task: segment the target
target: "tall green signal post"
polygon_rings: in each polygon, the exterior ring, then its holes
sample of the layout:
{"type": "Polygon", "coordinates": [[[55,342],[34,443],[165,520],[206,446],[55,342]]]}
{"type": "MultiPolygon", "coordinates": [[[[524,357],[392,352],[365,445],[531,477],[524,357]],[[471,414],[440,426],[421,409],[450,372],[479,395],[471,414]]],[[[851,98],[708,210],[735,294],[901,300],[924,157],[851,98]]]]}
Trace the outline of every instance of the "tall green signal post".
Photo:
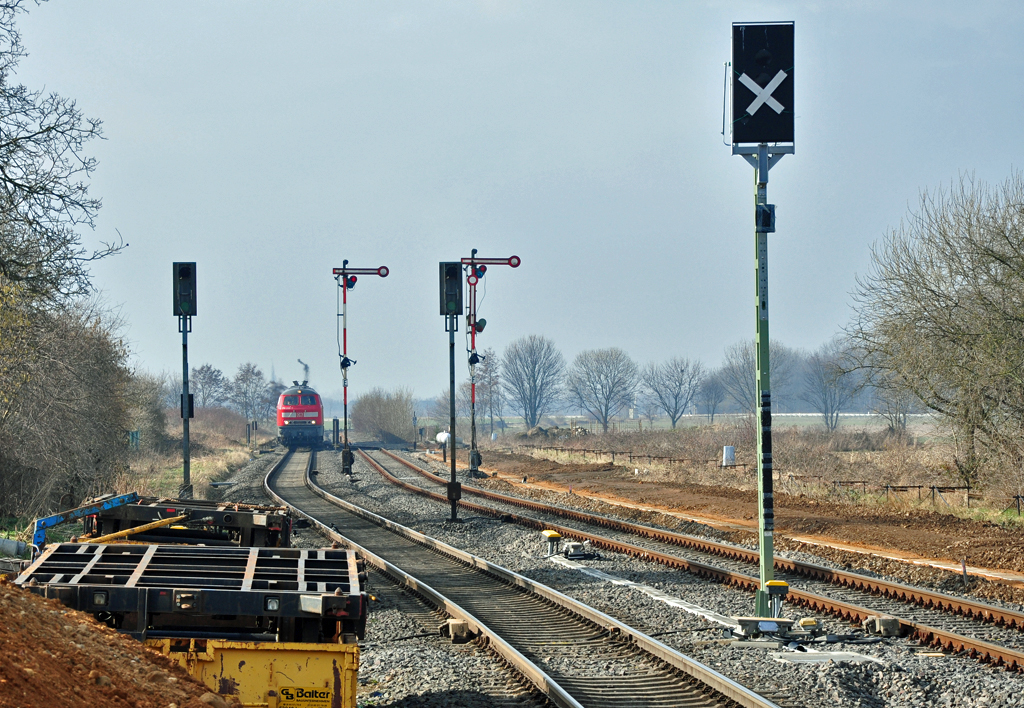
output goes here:
{"type": "Polygon", "coordinates": [[[767,203],[767,187],[770,169],[786,154],[794,154],[794,23],[784,22],[755,24],[736,23],[732,25],[731,100],[731,132],[732,154],[742,156],[754,167],[755,275],[756,393],[754,414],[756,419],[760,572],[760,587],[756,594],[755,610],[757,617],[778,617],[781,610],[781,600],[788,586],[774,580],[774,518],[768,278],[768,234],[775,232],[775,206],[767,203]]]}

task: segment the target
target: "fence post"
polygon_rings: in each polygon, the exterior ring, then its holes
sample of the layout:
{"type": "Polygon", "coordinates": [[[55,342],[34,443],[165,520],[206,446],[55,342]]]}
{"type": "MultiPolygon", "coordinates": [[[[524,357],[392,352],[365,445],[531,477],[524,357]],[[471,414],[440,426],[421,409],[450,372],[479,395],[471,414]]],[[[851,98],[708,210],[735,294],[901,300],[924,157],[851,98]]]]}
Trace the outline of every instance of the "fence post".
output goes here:
{"type": "Polygon", "coordinates": [[[611,461],[613,465],[615,461],[615,451],[611,451],[611,461]]]}
{"type": "Polygon", "coordinates": [[[966,506],[969,510],[970,506],[970,485],[968,481],[966,484],[966,506]]]}
{"type": "Polygon", "coordinates": [[[935,486],[931,486],[931,502],[933,506],[935,503],[935,496],[936,490],[935,486]]]}

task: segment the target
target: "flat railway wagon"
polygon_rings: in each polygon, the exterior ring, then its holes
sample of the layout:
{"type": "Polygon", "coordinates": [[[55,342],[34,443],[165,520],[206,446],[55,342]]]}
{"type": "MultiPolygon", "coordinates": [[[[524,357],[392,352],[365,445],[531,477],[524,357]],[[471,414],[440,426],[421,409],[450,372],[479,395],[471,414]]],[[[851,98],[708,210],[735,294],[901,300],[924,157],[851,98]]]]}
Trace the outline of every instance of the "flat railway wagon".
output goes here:
{"type": "Polygon", "coordinates": [[[368,606],[365,566],[352,550],[289,548],[292,519],[282,508],[203,501],[139,497],[134,494],[95,503],[48,518],[40,528],[84,517],[88,537],[73,543],[38,544],[39,556],[13,581],[20,587],[87,613],[170,657],[215,692],[234,696],[245,706],[324,708],[351,708],[355,706],[359,654],[356,642],[364,637],[368,606]],[[145,542],[157,533],[158,543],[145,542]]]}
{"type": "Polygon", "coordinates": [[[167,655],[216,692],[235,696],[245,706],[324,708],[354,708],[358,662],[357,640],[364,637],[368,602],[362,563],[351,550],[220,547],[177,545],[53,543],[14,582],[25,589],[89,614],[167,655]]]}
{"type": "Polygon", "coordinates": [[[277,407],[277,415],[278,437],[283,445],[293,448],[300,445],[319,446],[324,442],[324,421],[322,400],[318,393],[307,385],[307,381],[299,382],[295,381],[293,386],[285,390],[280,396],[277,407]]]}

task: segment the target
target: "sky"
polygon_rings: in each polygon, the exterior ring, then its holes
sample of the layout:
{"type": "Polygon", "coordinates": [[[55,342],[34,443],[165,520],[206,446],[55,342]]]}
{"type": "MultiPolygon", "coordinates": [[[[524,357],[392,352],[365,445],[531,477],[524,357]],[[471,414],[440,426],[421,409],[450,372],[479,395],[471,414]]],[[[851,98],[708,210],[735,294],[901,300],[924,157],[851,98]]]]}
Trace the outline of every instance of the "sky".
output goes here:
{"type": "Polygon", "coordinates": [[[311,365],[311,383],[328,396],[340,391],[334,266],[389,267],[388,278],[362,276],[348,296],[352,396],[376,386],[409,388],[421,399],[448,388],[448,341],[439,311],[437,263],[470,256],[522,258],[520,268],[493,267],[482,281],[478,314],[489,322],[478,346],[500,351],[515,338],[538,333],[552,340],[569,361],[582,350],[619,346],[640,363],[684,355],[716,367],[726,346],[754,336],[753,169],[722,141],[723,81],[733,22],[795,21],[795,150],[771,170],[767,199],[777,208],[777,232],[769,238],[771,335],[790,346],[813,350],[847,324],[857,275],[869,271],[871,246],[915,206],[921,194],[968,176],[998,184],[1021,164],[1024,57],[1024,4],[1008,2],[496,2],[139,2],[50,0],[20,17],[27,52],[15,78],[28,86],[74,98],[85,115],[103,120],[105,137],[86,148],[100,162],[89,189],[104,202],[94,230],[81,234],[87,247],[122,236],[130,247],[91,269],[103,302],[121,314],[137,368],[156,373],[181,370],[181,340],[171,308],[171,262],[197,261],[198,308],[189,342],[190,364],[209,363],[231,374],[247,360],[287,381],[302,377],[301,359],[311,365]]]}

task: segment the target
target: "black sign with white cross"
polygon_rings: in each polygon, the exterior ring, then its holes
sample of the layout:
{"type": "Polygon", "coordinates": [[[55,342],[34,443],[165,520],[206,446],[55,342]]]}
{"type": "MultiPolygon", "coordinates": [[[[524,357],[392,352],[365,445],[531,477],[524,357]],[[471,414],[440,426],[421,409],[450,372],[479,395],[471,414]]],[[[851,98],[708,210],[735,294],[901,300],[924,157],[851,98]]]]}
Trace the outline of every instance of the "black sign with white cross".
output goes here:
{"type": "Polygon", "coordinates": [[[733,24],[732,82],[732,143],[790,143],[794,141],[794,23],[767,23],[763,24],[733,24]]]}

